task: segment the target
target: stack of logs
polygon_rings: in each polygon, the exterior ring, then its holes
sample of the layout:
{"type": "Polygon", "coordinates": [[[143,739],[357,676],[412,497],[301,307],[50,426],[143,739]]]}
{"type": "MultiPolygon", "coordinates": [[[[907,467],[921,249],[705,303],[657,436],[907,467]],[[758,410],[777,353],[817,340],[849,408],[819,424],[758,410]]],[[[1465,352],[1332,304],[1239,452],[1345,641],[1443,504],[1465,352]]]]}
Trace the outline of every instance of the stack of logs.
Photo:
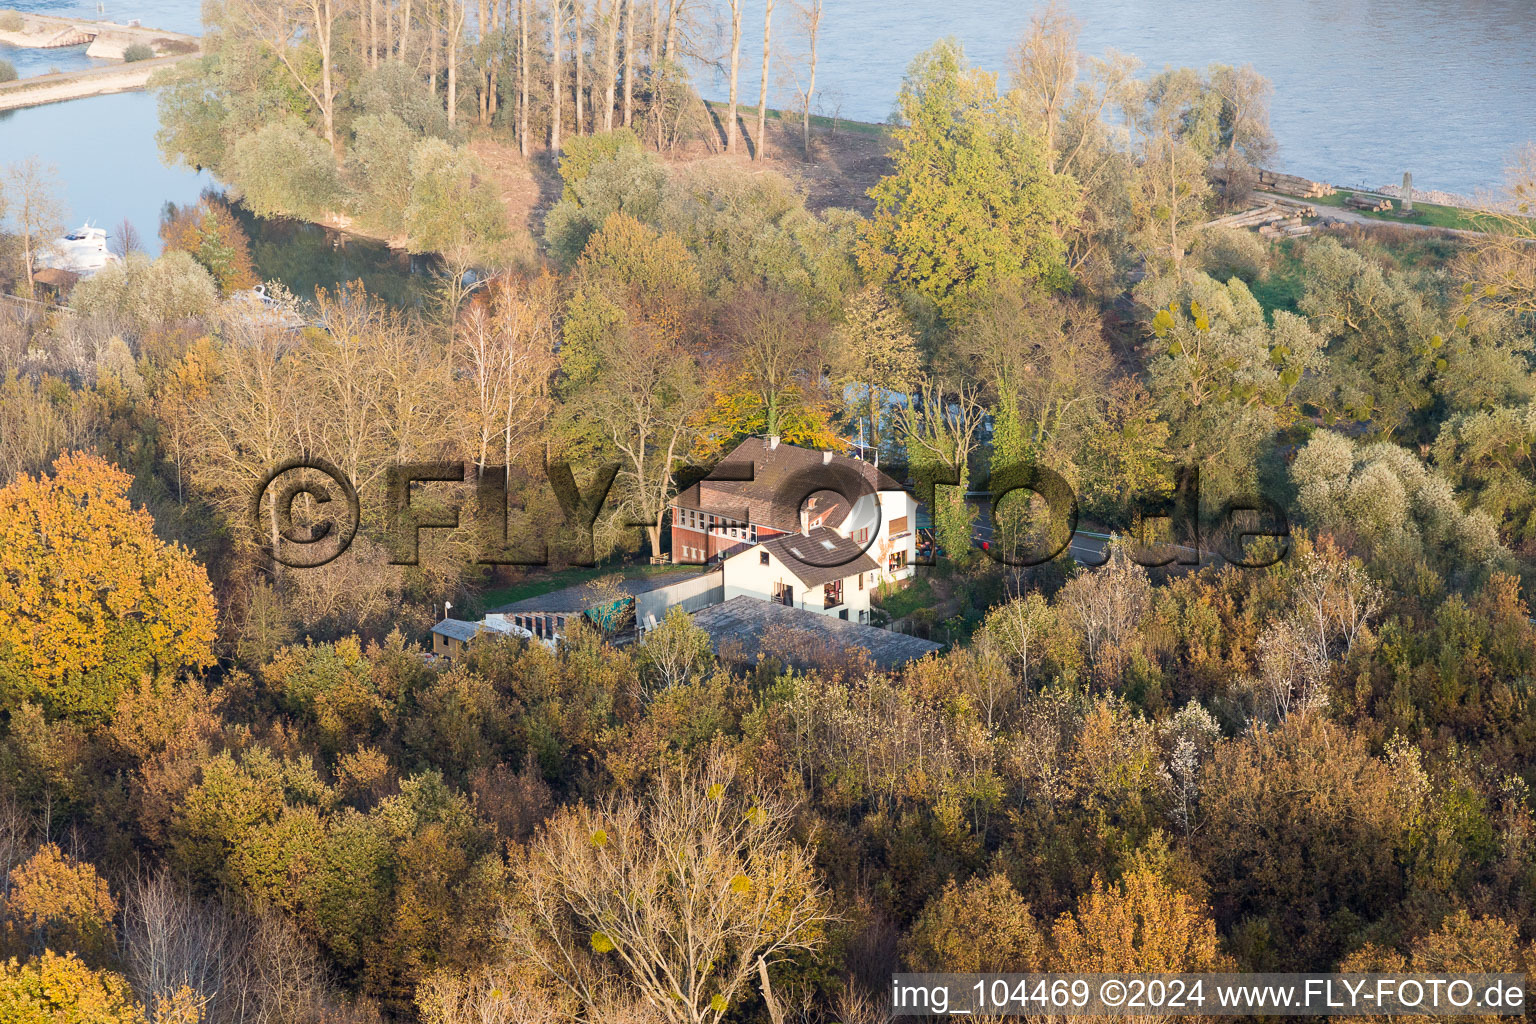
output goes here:
{"type": "Polygon", "coordinates": [[[1386,198],[1358,193],[1347,195],[1344,201],[1346,206],[1352,207],[1373,212],[1390,212],[1394,209],[1391,200],[1386,198]]]}
{"type": "Polygon", "coordinates": [[[1303,223],[1303,219],[1317,216],[1317,209],[1311,205],[1296,200],[1271,197],[1265,201],[1265,205],[1246,211],[1225,216],[1209,222],[1205,227],[1246,228],[1257,228],[1261,236],[1268,238],[1286,237],[1308,233],[1312,229],[1303,223]]]}
{"type": "Polygon", "coordinates": [[[1315,198],[1333,195],[1336,190],[1326,183],[1314,181],[1295,175],[1260,169],[1256,189],[1298,196],[1305,198],[1315,198]]]}

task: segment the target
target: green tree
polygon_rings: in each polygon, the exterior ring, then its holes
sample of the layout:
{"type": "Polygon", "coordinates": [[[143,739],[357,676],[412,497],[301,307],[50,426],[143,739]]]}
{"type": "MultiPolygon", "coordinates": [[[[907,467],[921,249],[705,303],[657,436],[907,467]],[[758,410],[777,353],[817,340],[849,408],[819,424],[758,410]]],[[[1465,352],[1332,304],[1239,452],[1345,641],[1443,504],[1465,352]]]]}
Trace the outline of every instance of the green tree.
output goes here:
{"type": "Polygon", "coordinates": [[[462,253],[473,259],[488,259],[510,235],[506,215],[480,165],[465,147],[456,148],[439,138],[420,141],[410,156],[411,188],[403,219],[411,250],[419,252],[438,252],[453,258],[462,253]]]}
{"type": "Polygon", "coordinates": [[[893,171],[869,190],[877,208],[865,231],[859,257],[869,279],[892,281],[900,290],[916,292],[950,313],[971,294],[1013,277],[1042,281],[1055,288],[1066,285],[1065,245],[1054,227],[1077,214],[1078,187],[1071,177],[1050,172],[1045,148],[998,97],[995,75],[967,67],[959,44],[947,39],[913,60],[898,98],[893,171]]]}
{"type": "MultiPolygon", "coordinates": [[[[1159,411],[1170,426],[1169,451],[1185,465],[1200,465],[1203,483],[1217,495],[1228,496],[1238,487],[1254,485],[1259,458],[1276,431],[1294,419],[1308,372],[1320,369],[1323,340],[1302,317],[1277,310],[1271,323],[1246,286],[1235,277],[1224,286],[1196,273],[1179,281],[1169,304],[1152,315],[1146,382],[1159,411]]],[[[1138,295],[1155,293],[1156,282],[1138,295]]]]}

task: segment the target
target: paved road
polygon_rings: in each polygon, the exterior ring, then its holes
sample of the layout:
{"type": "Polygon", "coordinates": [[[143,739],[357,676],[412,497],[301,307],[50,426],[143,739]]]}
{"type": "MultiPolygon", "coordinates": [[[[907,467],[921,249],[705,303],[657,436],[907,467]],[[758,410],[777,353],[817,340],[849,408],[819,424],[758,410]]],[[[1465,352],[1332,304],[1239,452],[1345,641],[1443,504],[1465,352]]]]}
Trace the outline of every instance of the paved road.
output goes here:
{"type": "MultiPolygon", "coordinates": [[[[1074,533],[1068,548],[1073,559],[1086,566],[1094,567],[1104,564],[1108,558],[1108,547],[1112,537],[1108,534],[1084,530],[1080,528],[1074,533]]],[[[987,511],[984,507],[973,526],[972,536],[973,542],[978,549],[985,543],[990,544],[994,533],[994,528],[987,515],[987,511]]],[[[1208,550],[1200,552],[1200,567],[1219,564],[1223,561],[1218,553],[1208,550]]],[[[1172,547],[1183,555],[1193,554],[1195,549],[1180,545],[1172,547]]],[[[1182,568],[1176,565],[1171,568],[1182,568]]]]}

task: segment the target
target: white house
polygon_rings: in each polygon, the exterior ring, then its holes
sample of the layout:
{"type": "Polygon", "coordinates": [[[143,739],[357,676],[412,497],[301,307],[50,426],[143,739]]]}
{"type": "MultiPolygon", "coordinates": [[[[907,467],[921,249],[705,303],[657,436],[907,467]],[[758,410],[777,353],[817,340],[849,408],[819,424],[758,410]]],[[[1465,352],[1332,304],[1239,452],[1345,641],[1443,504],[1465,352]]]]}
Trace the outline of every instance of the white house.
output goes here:
{"type": "Polygon", "coordinates": [[[911,577],[916,554],[916,501],[901,484],[867,463],[830,452],[814,451],[782,443],[777,436],[749,438],[724,458],[710,476],[679,494],[672,507],[672,561],[691,564],[711,564],[731,557],[754,544],[825,528],[858,544],[875,563],[881,582],[911,577]]]}
{"type": "Polygon", "coordinates": [[[723,598],[728,602],[736,597],[747,597],[859,623],[868,623],[872,591],[882,577],[879,565],[857,541],[826,527],[817,527],[804,534],[780,535],[726,556],[723,565],[723,598]]]}

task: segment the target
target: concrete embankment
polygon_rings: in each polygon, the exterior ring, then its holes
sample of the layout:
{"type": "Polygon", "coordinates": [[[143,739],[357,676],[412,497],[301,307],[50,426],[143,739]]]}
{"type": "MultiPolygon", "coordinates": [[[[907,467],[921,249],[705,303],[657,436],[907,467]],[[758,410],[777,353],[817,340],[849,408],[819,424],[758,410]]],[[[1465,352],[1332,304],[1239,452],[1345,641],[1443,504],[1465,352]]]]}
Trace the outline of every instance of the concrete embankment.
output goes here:
{"type": "Polygon", "coordinates": [[[50,49],[88,44],[87,55],[94,58],[123,59],[126,49],[136,44],[147,46],[158,56],[190,52],[199,46],[198,37],[132,24],[121,24],[105,20],[75,19],[29,12],[22,14],[7,12],[20,17],[20,28],[0,29],[0,42],[21,48],[50,49]]]}
{"type": "Polygon", "coordinates": [[[0,85],[0,111],[15,109],[100,95],[143,89],[155,71],[197,55],[183,54],[129,63],[118,66],[36,76],[0,85]]]}

